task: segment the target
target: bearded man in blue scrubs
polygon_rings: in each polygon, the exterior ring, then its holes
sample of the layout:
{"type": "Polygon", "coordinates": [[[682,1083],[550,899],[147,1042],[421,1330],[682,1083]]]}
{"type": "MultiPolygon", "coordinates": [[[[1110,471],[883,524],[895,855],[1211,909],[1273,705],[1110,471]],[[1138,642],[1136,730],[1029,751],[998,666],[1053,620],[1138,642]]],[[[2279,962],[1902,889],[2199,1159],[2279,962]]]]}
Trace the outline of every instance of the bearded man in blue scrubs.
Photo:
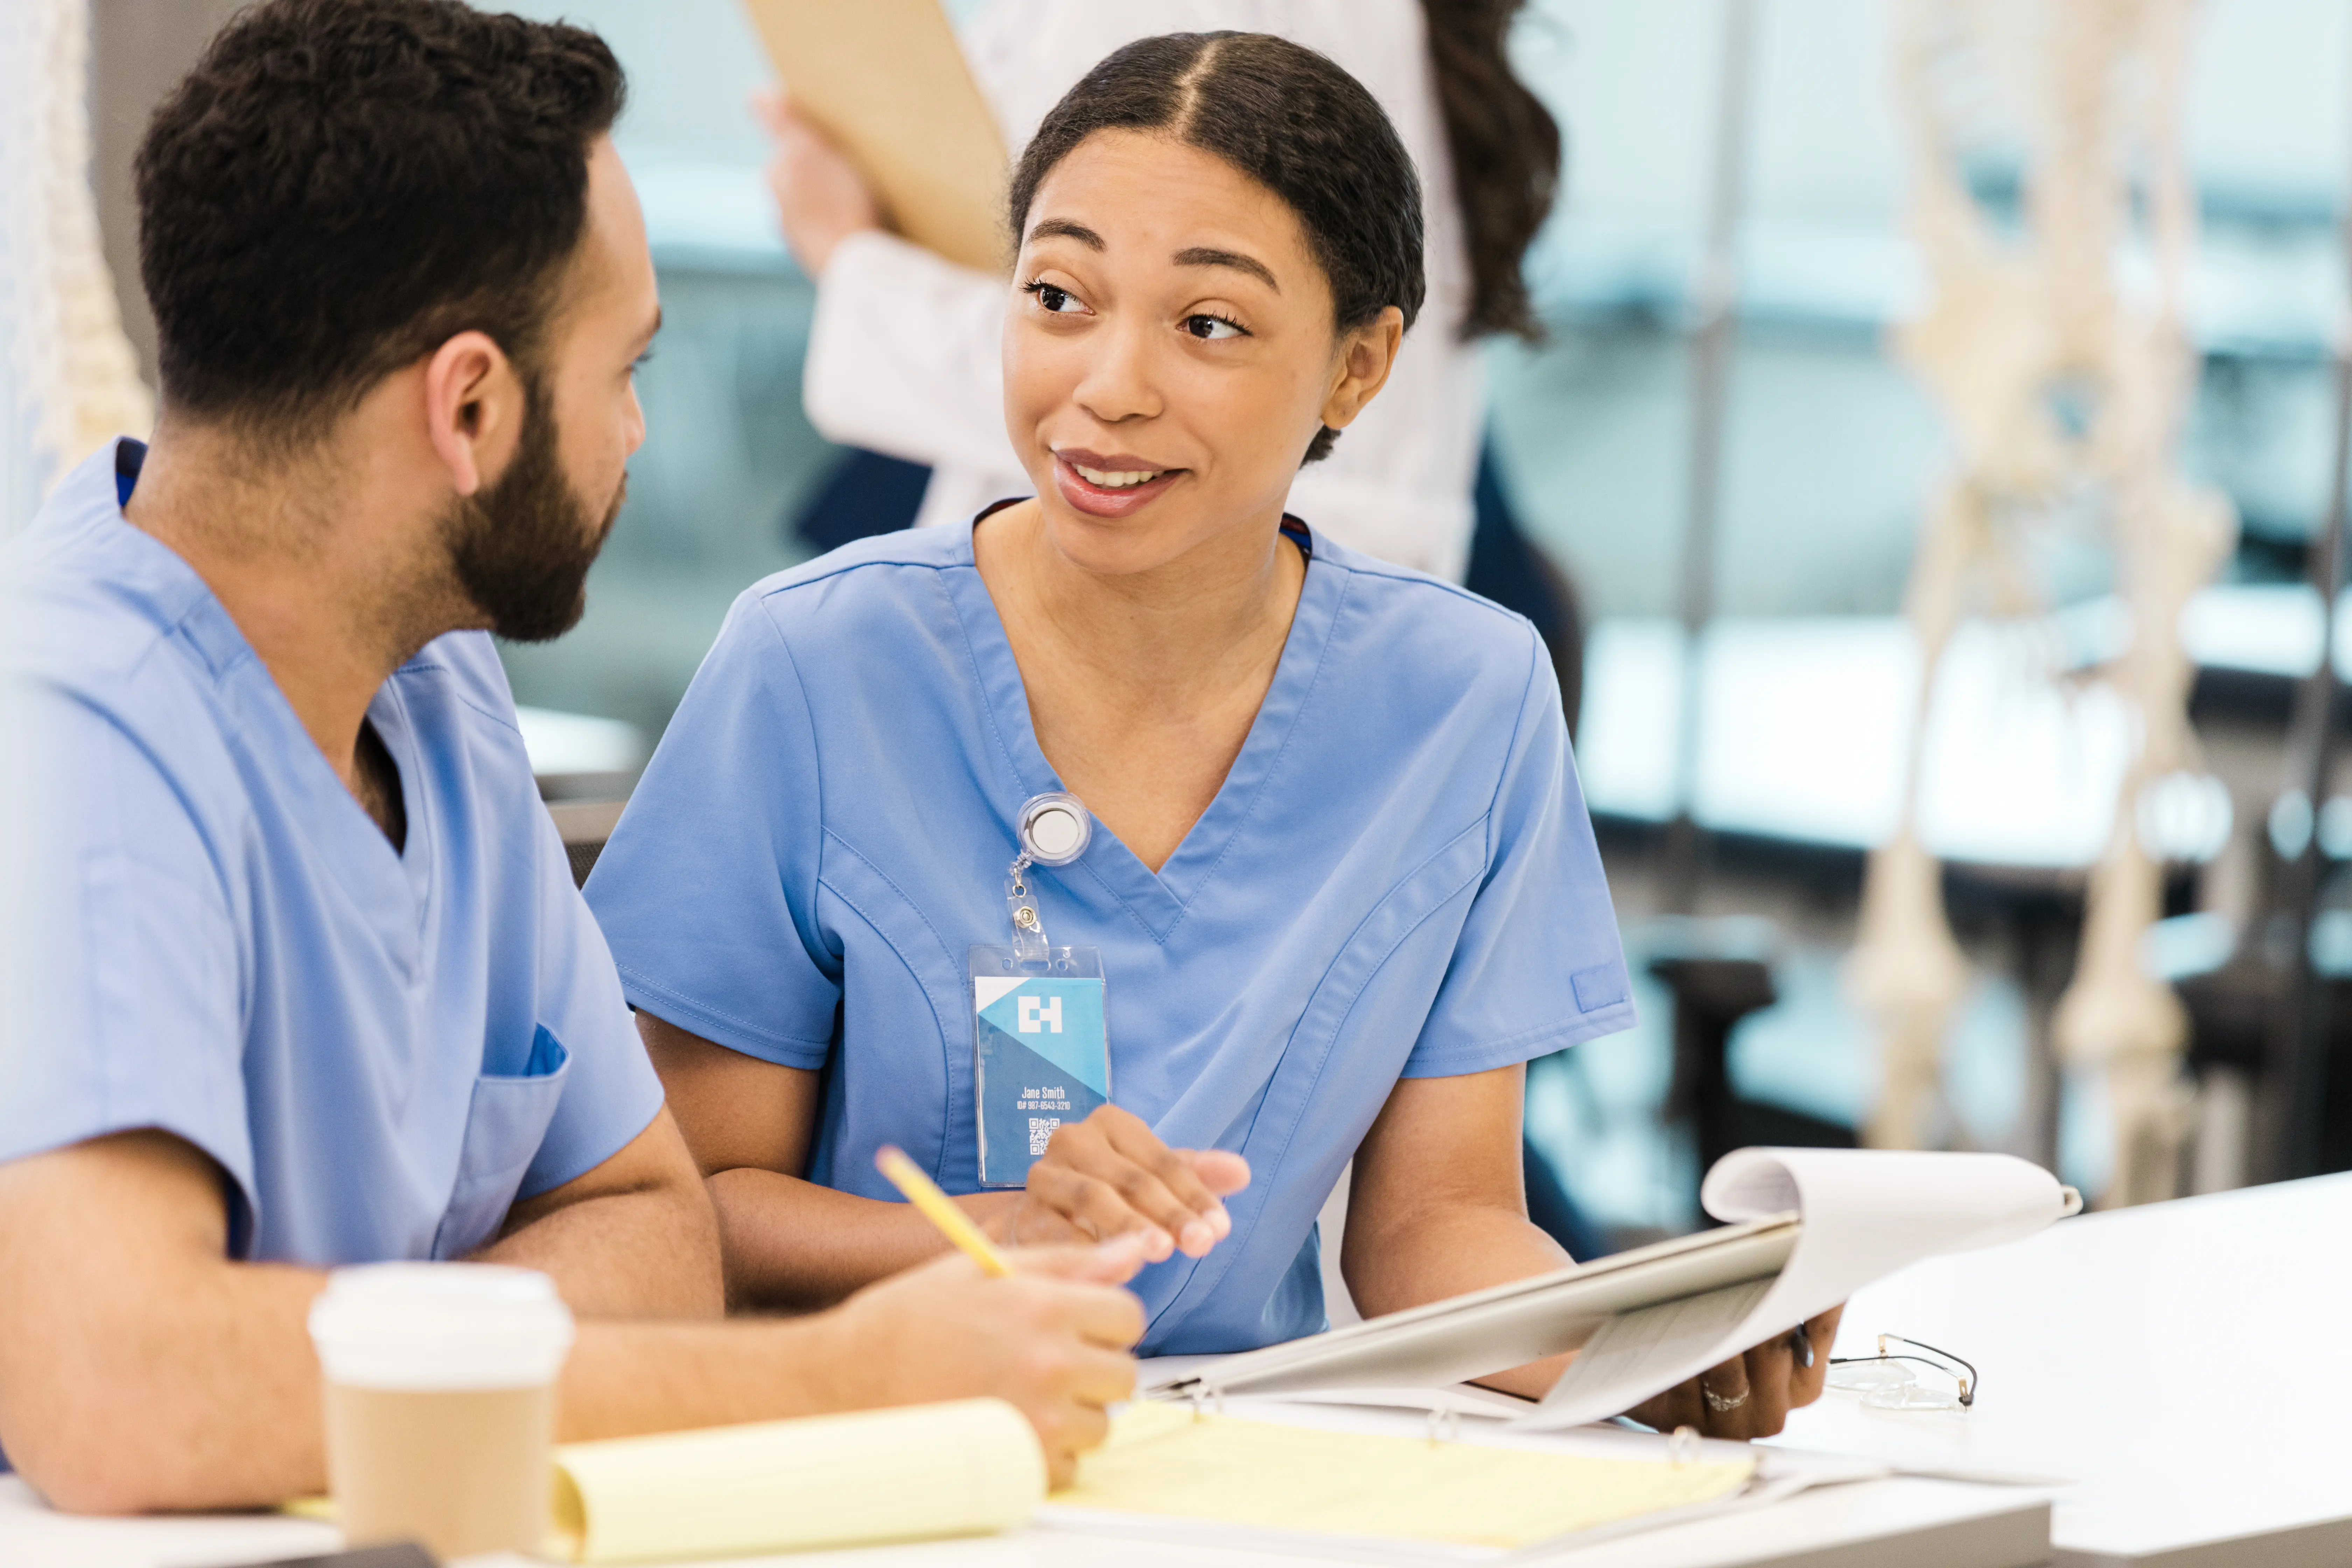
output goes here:
{"type": "Polygon", "coordinates": [[[725,1307],[715,1218],[535,788],[490,634],[543,640],[572,626],[643,428],[631,374],[659,325],[656,282],[635,195],[608,135],[625,93],[617,64],[593,34],[430,0],[271,0],[236,20],[156,115],[138,158],[142,272],[159,322],[163,412],[152,447],[123,439],[66,477],[30,531],[0,554],[0,1440],[28,1479],[59,1507],[104,1511],[268,1504],[323,1484],[318,1373],[303,1325],[326,1266],[389,1259],[483,1258],[546,1270],[583,1321],[561,1394],[565,1434],[589,1436],[989,1393],[1022,1406],[1061,1474],[1132,1384],[1134,1249],[1031,1255],[1022,1279],[987,1281],[962,1261],[890,1280],[831,1311],[792,1321],[716,1322],[725,1307]]]}

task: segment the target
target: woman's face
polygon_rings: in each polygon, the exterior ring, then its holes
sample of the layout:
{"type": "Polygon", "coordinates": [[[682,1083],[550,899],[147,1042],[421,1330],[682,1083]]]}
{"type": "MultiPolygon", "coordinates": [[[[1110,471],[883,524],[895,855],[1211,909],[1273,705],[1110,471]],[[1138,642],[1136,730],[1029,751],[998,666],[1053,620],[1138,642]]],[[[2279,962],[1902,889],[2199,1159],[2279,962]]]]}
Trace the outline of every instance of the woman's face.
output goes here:
{"type": "Polygon", "coordinates": [[[1384,382],[1402,325],[1393,307],[1371,326],[1335,336],[1330,289],[1297,216],[1280,198],[1212,155],[1160,136],[1115,130],[1095,133],[1062,160],[1040,184],[1028,214],[1003,344],[1007,430],[1037,490],[1054,542],[1077,563],[1110,574],[1151,570],[1234,531],[1265,531],[1278,516],[1307,447],[1321,425],[1345,426],[1384,382]]]}

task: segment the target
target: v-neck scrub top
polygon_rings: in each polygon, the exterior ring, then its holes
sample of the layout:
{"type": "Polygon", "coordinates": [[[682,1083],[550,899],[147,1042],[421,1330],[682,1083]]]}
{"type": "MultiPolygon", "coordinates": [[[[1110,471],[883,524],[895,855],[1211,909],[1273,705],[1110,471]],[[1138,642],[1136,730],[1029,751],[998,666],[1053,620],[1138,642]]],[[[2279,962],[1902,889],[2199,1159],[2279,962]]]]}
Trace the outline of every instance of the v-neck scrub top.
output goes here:
{"type": "MultiPolygon", "coordinates": [[[[1269,690],[1221,790],[1156,876],[1107,829],[1073,865],[1027,872],[1049,940],[1101,951],[1114,1099],[1172,1145],[1234,1150],[1250,1161],[1253,1184],[1229,1202],[1234,1231],[1203,1260],[1178,1256],[1139,1275],[1150,1353],[1236,1351],[1313,1331],[1325,1325],[1314,1227],[1318,1212],[1400,1077],[1454,1076],[1508,1066],[1632,1024],[1628,982],[1602,870],[1574,772],[1550,662],[1528,623],[1457,588],[1315,538],[1297,612],[1269,690]]],[[[877,1144],[897,1142],[951,1193],[979,1190],[968,949],[1011,940],[1003,887],[1023,801],[1062,785],[1036,743],[1020,671],[973,556],[971,525],[870,538],[757,584],[739,599],[657,750],[587,887],[633,1005],[738,1052],[826,1075],[810,1179],[871,1198],[897,1196],[870,1163],[877,1144]]]]}
{"type": "Polygon", "coordinates": [[[539,799],[501,668],[487,636],[457,634],[434,641],[376,691],[367,715],[399,769],[407,822],[399,852],[347,791],[217,597],[180,557],[121,515],[143,449],[124,441],[68,476],[29,530],[0,550],[0,1162],[126,1130],[161,1128],[203,1149],[227,1175],[233,1256],[312,1265],[460,1257],[496,1237],[511,1204],[587,1173],[630,1142],[659,1112],[663,1094],[635,1032],[600,932],[572,884],[560,838],[539,799]]]}

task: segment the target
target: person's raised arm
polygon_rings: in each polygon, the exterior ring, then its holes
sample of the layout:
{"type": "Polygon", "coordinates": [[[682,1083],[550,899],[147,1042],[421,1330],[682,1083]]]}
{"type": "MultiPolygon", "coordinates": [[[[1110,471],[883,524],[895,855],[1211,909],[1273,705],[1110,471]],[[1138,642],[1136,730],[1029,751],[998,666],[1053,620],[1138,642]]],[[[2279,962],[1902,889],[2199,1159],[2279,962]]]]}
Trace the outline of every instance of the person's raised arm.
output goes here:
{"type": "MultiPolygon", "coordinates": [[[[1361,1314],[1369,1318],[1569,1266],[1568,1255],[1526,1216],[1521,1156],[1524,1065],[1478,1073],[1400,1080],[1357,1152],[1342,1247],[1341,1269],[1361,1314]]],[[[1780,1335],[1627,1413],[1661,1430],[1688,1424],[1713,1436],[1742,1438],[1772,1435],[1781,1429],[1788,1410],[1820,1397],[1841,1308],[1806,1325],[1818,1350],[1810,1367],[1799,1364],[1790,1335],[1780,1335]]],[[[1479,1380],[1491,1386],[1532,1399],[1546,1394],[1570,1357],[1558,1355],[1479,1380]]]]}
{"type": "Polygon", "coordinates": [[[1008,289],[1005,279],[961,267],[884,230],[877,204],[855,163],[780,93],[756,98],[754,110],[776,142],[766,174],[788,246],[818,290],[803,376],[803,400],[810,421],[827,437],[915,462],[1014,476],[1021,472],[1003,427],[1001,346],[1008,289]]]}

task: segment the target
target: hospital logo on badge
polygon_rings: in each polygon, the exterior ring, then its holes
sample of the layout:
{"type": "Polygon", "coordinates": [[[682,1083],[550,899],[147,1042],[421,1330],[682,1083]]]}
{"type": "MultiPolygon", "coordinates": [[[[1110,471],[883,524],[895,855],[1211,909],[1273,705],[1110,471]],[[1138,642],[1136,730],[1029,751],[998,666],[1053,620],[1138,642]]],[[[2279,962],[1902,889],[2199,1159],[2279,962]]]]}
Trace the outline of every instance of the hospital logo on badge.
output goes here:
{"type": "Polygon", "coordinates": [[[1025,1181],[1029,1166],[1043,1156],[1056,1129],[1084,1119],[1108,1100],[1109,1076],[1101,978],[1088,975],[977,975],[972,976],[982,1175],[983,1185],[1016,1185],[1025,1181]]]}

